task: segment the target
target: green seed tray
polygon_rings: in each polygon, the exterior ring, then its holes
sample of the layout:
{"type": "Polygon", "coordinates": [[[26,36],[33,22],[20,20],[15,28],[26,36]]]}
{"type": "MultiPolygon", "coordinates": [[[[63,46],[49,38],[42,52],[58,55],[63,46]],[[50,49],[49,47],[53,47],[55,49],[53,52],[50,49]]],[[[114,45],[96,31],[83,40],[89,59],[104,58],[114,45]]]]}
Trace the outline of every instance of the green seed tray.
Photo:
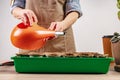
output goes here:
{"type": "Polygon", "coordinates": [[[47,57],[31,56],[33,57],[26,56],[22,57],[24,56],[13,56],[15,57],[11,57],[14,61],[16,72],[23,73],[100,73],[104,74],[108,72],[109,70],[110,62],[114,60],[113,59],[112,57],[102,58],[86,58],[82,57],[84,58],[76,57],[47,57]]]}

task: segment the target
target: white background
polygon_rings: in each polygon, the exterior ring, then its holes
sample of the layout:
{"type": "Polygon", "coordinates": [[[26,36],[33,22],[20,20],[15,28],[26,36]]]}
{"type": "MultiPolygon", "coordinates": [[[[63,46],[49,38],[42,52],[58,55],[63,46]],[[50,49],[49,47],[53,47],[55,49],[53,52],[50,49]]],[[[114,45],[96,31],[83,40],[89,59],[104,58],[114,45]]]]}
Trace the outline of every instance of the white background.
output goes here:
{"type": "MultiPolygon", "coordinates": [[[[77,51],[92,51],[96,52],[103,53],[102,37],[105,35],[111,35],[115,32],[120,32],[120,22],[117,17],[117,13],[118,9],[117,10],[116,4],[117,0],[80,0],[81,8],[82,8],[83,16],[79,19],[78,20],[73,26],[74,31],[75,41],[77,51]]],[[[10,60],[10,57],[16,55],[14,54],[18,52],[18,49],[13,46],[10,41],[10,34],[13,28],[19,21],[13,17],[10,13],[10,0],[1,0],[0,5],[0,61],[5,61],[10,60]]]]}

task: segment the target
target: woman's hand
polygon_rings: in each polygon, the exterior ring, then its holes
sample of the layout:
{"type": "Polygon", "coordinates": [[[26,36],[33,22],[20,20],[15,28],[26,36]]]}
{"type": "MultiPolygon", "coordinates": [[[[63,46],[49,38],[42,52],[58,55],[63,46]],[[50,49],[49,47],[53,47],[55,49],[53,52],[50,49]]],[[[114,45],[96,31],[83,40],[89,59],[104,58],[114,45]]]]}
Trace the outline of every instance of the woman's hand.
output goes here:
{"type": "Polygon", "coordinates": [[[38,20],[35,14],[32,10],[27,9],[15,8],[13,11],[13,15],[17,18],[21,20],[26,24],[24,25],[30,25],[30,27],[33,23],[33,22],[37,23],[38,21],[38,20]]]}
{"type": "Polygon", "coordinates": [[[59,31],[63,31],[69,28],[70,26],[71,28],[71,26],[78,18],[79,14],[76,12],[72,12],[68,14],[63,21],[59,22],[52,22],[49,28],[47,29],[52,30],[59,31]]]}
{"type": "Polygon", "coordinates": [[[64,31],[65,24],[62,20],[61,22],[52,22],[49,28],[48,27],[49,30],[60,31],[64,31]]]}

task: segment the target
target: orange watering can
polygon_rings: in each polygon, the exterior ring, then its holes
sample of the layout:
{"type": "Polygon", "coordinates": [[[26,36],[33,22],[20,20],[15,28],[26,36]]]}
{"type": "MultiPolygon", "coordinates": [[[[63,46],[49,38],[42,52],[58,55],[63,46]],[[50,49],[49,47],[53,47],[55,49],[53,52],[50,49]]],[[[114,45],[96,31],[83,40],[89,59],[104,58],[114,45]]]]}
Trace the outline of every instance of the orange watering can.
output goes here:
{"type": "Polygon", "coordinates": [[[35,23],[31,26],[27,26],[23,24],[25,23],[21,23],[17,25],[13,30],[11,34],[11,41],[14,46],[19,48],[22,49],[31,50],[35,50],[43,47],[45,44],[48,38],[53,37],[55,37],[57,35],[64,35],[64,32],[57,32],[50,30],[48,30],[40,26],[35,23]]]}

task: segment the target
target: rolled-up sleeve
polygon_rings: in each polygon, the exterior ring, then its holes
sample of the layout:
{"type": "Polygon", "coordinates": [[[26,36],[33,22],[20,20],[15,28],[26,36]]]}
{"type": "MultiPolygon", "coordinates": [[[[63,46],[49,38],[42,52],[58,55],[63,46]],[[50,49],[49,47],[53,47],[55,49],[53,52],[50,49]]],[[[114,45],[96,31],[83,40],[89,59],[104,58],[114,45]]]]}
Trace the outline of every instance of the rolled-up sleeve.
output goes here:
{"type": "Polygon", "coordinates": [[[80,1],[78,0],[66,0],[65,13],[65,15],[67,15],[71,12],[76,11],[74,12],[78,12],[80,18],[80,16],[82,16],[81,6],[80,5],[80,1]]]}
{"type": "Polygon", "coordinates": [[[11,4],[10,9],[11,13],[12,11],[15,7],[25,8],[25,6],[26,0],[13,0],[13,4],[11,4]]]}

